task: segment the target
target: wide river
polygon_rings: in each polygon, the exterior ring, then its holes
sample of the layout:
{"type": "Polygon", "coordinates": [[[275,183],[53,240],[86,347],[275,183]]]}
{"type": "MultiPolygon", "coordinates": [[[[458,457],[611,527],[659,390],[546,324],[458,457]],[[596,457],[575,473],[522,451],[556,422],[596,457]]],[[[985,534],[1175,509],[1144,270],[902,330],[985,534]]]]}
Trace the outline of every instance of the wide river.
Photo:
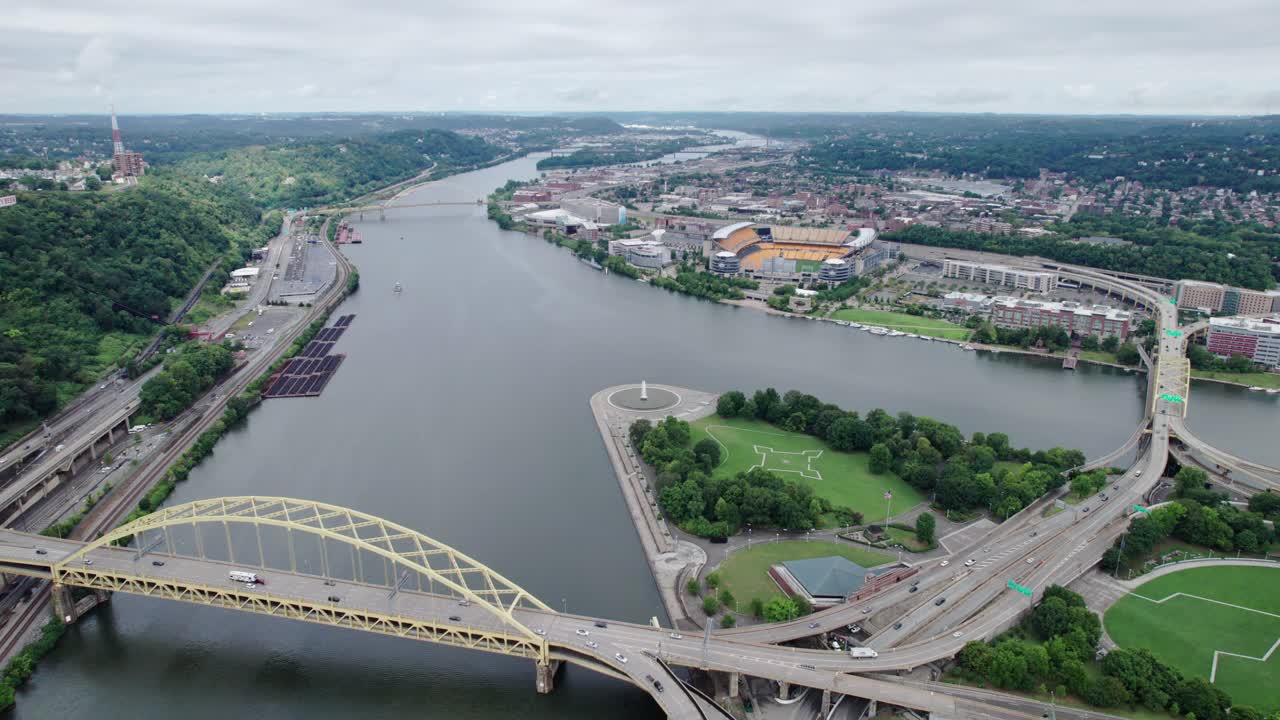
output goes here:
{"type": "MultiPolygon", "coordinates": [[[[294,496],[350,506],[413,527],[484,561],[554,607],[639,622],[664,612],[587,403],[602,386],[645,380],[717,391],[763,387],[797,388],[852,409],[905,410],[955,423],[965,431],[1004,431],[1022,447],[1072,446],[1096,456],[1124,442],[1140,415],[1144,383],[1129,373],[1085,365],[1073,373],[1034,359],[963,352],[952,345],[873,336],[824,323],[798,321],[673,295],[618,276],[598,273],[537,238],[498,230],[480,206],[407,209],[361,225],[365,244],[345,248],[360,269],[361,289],[338,312],[359,315],[336,349],[349,357],[320,398],[267,401],[181,486],[171,502],[238,494],[294,496]]],[[[654,718],[660,714],[644,692],[570,667],[551,696],[535,695],[533,664],[499,656],[119,594],[72,629],[18,698],[17,718],[294,718],[309,720],[364,718],[654,718]]],[[[1191,398],[1192,424],[1202,436],[1249,457],[1280,464],[1280,445],[1273,438],[1280,407],[1276,397],[1199,383],[1191,398]]],[[[475,200],[511,178],[535,177],[533,157],[430,184],[411,200],[475,200]]]]}

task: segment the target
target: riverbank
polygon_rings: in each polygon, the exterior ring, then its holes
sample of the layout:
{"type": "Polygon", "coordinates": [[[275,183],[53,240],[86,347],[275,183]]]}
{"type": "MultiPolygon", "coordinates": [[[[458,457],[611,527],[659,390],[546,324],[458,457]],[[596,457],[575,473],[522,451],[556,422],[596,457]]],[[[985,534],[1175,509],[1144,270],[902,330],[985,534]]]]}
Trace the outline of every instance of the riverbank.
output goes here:
{"type": "Polygon", "coordinates": [[[649,389],[674,395],[674,403],[651,409],[628,408],[613,399],[621,393],[639,388],[634,385],[611,386],[596,393],[590,398],[590,406],[667,613],[674,627],[686,629],[699,627],[683,604],[680,591],[687,579],[697,577],[708,557],[701,547],[675,536],[662,516],[654,489],[648,480],[637,452],[630,444],[628,431],[632,422],[641,418],[657,421],[671,415],[686,421],[693,421],[714,413],[717,395],[685,388],[648,384],[649,389]]]}

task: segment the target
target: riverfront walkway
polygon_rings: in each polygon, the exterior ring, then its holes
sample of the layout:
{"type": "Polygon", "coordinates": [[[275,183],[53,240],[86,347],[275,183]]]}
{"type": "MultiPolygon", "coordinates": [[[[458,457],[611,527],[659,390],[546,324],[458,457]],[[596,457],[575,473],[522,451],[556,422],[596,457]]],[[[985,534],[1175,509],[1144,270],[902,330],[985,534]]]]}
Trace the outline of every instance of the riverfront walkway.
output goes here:
{"type": "Polygon", "coordinates": [[[680,590],[687,578],[696,576],[708,558],[704,550],[691,542],[679,539],[661,516],[655,489],[648,478],[637,450],[631,446],[628,432],[632,423],[642,418],[656,423],[669,415],[690,422],[714,413],[717,395],[675,386],[651,385],[655,397],[660,393],[667,393],[671,401],[649,409],[629,407],[623,397],[625,391],[639,391],[640,385],[623,385],[603,389],[591,397],[590,406],[656,582],[666,610],[673,623],[684,628],[694,627],[681,602],[680,590]]]}

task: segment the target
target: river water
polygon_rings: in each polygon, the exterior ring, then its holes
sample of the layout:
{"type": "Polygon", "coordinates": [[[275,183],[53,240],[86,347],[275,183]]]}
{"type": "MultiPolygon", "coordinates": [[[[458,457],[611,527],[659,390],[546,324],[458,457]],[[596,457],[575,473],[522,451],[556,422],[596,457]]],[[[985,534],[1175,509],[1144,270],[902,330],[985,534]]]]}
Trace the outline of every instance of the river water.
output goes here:
{"type": "MultiPolygon", "coordinates": [[[[1141,413],[1142,382],[1130,373],[1084,365],[1074,373],[1034,359],[963,352],[951,345],[872,336],[823,323],[792,320],[673,295],[621,277],[602,275],[536,238],[496,229],[479,206],[406,209],[360,226],[366,243],[344,248],[361,270],[361,289],[338,312],[359,315],[335,349],[349,356],[320,398],[266,401],[176,492],[172,502],[236,494],[288,495],[353,507],[418,529],[489,564],[554,607],[639,622],[664,613],[588,406],[588,397],[601,387],[643,379],[716,391],[761,387],[798,388],[852,409],[908,410],[955,423],[965,431],[1005,431],[1018,446],[1078,446],[1091,456],[1109,451],[1127,438],[1141,413]]],[[[15,717],[174,718],[416,718],[653,718],[661,715],[642,691],[569,667],[552,696],[536,696],[531,662],[121,594],[73,628],[20,696],[15,717]]],[[[1257,459],[1280,463],[1274,436],[1277,397],[1198,384],[1192,396],[1194,427],[1207,438],[1257,459]]],[[[405,201],[474,200],[510,179],[536,177],[533,157],[434,183],[405,201]]]]}

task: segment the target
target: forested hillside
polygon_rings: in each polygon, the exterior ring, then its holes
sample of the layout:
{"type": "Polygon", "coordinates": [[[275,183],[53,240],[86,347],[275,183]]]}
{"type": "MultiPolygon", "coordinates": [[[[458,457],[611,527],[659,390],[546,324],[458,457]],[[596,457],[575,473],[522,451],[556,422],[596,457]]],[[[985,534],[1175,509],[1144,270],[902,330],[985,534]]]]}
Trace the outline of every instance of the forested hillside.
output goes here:
{"type": "Polygon", "coordinates": [[[241,148],[190,157],[177,165],[184,172],[212,177],[222,176],[221,184],[246,194],[261,207],[309,207],[351,198],[399,180],[410,178],[435,164],[442,170],[482,163],[497,157],[499,149],[480,140],[441,130],[404,131],[369,137],[241,148]]]}
{"type": "Polygon", "coordinates": [[[159,329],[150,317],[164,318],[218,256],[234,255],[237,260],[277,229],[260,227],[260,213],[244,196],[201,179],[168,172],[147,176],[139,186],[122,192],[76,193],[20,193],[18,204],[0,211],[0,436],[46,415],[159,329]]]}

